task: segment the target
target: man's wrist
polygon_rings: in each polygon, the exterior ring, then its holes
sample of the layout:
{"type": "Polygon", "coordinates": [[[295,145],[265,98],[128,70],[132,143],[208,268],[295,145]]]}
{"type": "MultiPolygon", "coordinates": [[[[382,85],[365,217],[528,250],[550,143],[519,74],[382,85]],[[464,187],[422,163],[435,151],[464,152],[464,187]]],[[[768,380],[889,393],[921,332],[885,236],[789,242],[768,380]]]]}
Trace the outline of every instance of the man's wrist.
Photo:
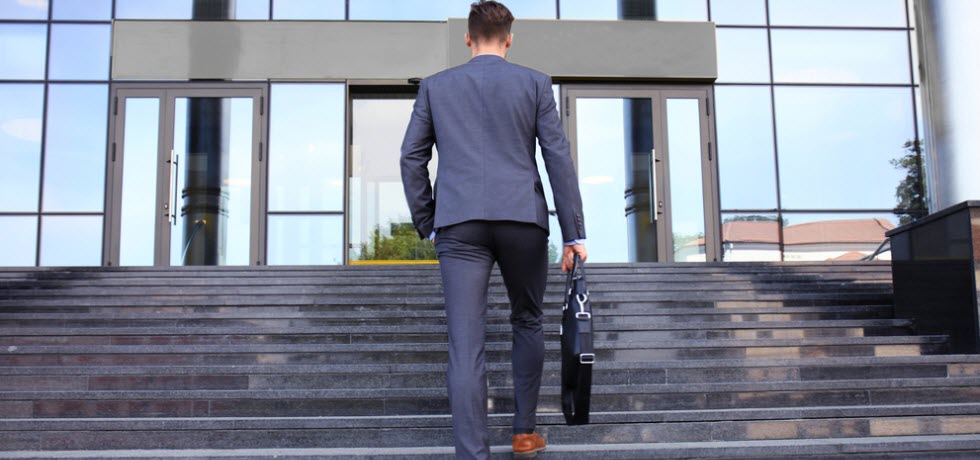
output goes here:
{"type": "Polygon", "coordinates": [[[576,240],[568,241],[564,242],[564,245],[567,246],[579,245],[580,244],[584,245],[586,241],[585,239],[574,239],[576,240]]]}

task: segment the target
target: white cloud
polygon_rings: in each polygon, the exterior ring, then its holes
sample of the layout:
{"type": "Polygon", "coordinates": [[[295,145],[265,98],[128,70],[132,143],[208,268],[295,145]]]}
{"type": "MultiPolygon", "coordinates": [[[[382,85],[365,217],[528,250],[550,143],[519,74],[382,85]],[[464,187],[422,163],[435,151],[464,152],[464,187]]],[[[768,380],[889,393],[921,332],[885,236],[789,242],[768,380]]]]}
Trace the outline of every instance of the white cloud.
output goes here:
{"type": "Polygon", "coordinates": [[[40,118],[22,118],[18,119],[11,119],[4,122],[0,127],[3,132],[13,137],[30,142],[40,142],[41,138],[41,131],[42,123],[40,118]]]}
{"type": "Polygon", "coordinates": [[[48,0],[17,0],[17,3],[25,7],[47,10],[48,6],[48,0]]]}

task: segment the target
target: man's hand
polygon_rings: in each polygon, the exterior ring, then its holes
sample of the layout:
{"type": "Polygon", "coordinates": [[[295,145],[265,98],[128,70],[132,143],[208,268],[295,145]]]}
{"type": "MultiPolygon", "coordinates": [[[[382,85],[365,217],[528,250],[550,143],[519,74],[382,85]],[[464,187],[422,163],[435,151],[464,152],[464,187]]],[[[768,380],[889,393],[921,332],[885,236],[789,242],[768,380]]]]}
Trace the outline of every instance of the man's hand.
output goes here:
{"type": "Polygon", "coordinates": [[[562,261],[562,273],[572,269],[574,261],[574,257],[577,253],[581,258],[583,264],[587,258],[587,252],[584,244],[576,244],[574,245],[568,245],[564,246],[564,251],[562,261]]]}

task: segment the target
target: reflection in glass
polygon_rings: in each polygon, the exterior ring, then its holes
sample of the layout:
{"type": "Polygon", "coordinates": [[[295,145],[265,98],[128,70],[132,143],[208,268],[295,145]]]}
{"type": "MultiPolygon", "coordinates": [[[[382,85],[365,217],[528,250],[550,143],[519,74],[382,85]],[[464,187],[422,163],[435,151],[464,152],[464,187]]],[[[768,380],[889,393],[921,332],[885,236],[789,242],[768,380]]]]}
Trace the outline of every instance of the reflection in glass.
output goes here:
{"type": "MultiPolygon", "coordinates": [[[[116,0],[116,19],[150,19],[173,20],[186,20],[192,18],[194,0],[175,0],[159,1],[137,0],[116,0]]],[[[234,0],[233,4],[235,9],[234,14],[230,19],[253,20],[268,20],[269,0],[234,0]]],[[[290,0],[276,0],[277,10],[280,3],[288,4],[290,0]]],[[[320,4],[321,0],[315,1],[320,4]]]]}
{"type": "Polygon", "coordinates": [[[345,0],[275,0],[273,6],[273,19],[292,20],[345,20],[345,0]]]}
{"type": "MultiPolygon", "coordinates": [[[[555,19],[557,16],[555,0],[527,0],[513,1],[509,2],[504,2],[517,20],[524,19],[555,19]]],[[[454,17],[453,14],[460,9],[463,13],[462,17],[468,17],[470,7],[468,6],[474,2],[471,0],[451,0],[451,6],[450,17],[454,17]]]]}
{"type": "Polygon", "coordinates": [[[905,0],[769,0],[769,11],[771,25],[822,26],[892,27],[906,27],[905,0]]]}
{"type": "MultiPolygon", "coordinates": [[[[449,1],[415,0],[350,0],[350,20],[445,20],[450,16],[449,1]]],[[[469,11],[468,4],[462,8],[454,8],[454,17],[467,17],[469,11]]]]}
{"type": "Polygon", "coordinates": [[[3,229],[3,238],[0,238],[0,266],[36,266],[36,254],[38,217],[34,216],[0,216],[0,229],[3,229]]]}
{"type": "Polygon", "coordinates": [[[0,57],[0,79],[17,80],[43,80],[45,76],[45,66],[47,35],[47,26],[35,24],[0,24],[0,57]]]}
{"type": "MultiPolygon", "coordinates": [[[[435,248],[428,240],[421,240],[413,225],[404,193],[399,164],[400,148],[414,105],[414,99],[354,99],[352,103],[352,122],[350,194],[350,249],[349,260],[353,262],[361,260],[436,260],[435,248]]],[[[434,147],[432,160],[428,164],[430,181],[435,179],[438,166],[438,153],[434,147]]]]}
{"type": "Polygon", "coordinates": [[[769,66],[768,33],[766,29],[741,29],[717,28],[718,76],[718,82],[761,82],[766,83],[770,82],[769,66]]]}
{"type": "Polygon", "coordinates": [[[337,215],[268,215],[268,265],[339,265],[343,263],[343,235],[344,227],[343,216],[337,215]]]}
{"type": "MultiPolygon", "coordinates": [[[[886,237],[885,232],[896,227],[897,220],[894,214],[868,214],[846,213],[831,214],[821,213],[783,213],[784,261],[855,261],[873,253],[886,237]]],[[[877,259],[890,260],[890,253],[883,253],[877,259]]]]}
{"type": "Polygon", "coordinates": [[[653,142],[652,100],[646,98],[624,99],[597,99],[577,98],[576,103],[577,162],[590,254],[590,261],[603,262],[633,262],[656,261],[657,226],[651,212],[651,187],[653,180],[650,167],[653,142]]]}
{"type": "Polygon", "coordinates": [[[125,118],[122,154],[123,175],[121,197],[120,238],[120,248],[119,265],[124,266],[154,265],[154,244],[156,233],[156,212],[158,200],[156,194],[158,163],[158,140],[160,100],[155,98],[138,99],[128,97],[125,101],[125,118]]]}
{"type": "Polygon", "coordinates": [[[766,0],[710,0],[711,16],[711,20],[717,24],[722,25],[766,25],[766,0]]]}
{"type": "Polygon", "coordinates": [[[249,265],[251,226],[251,187],[253,124],[253,98],[177,98],[175,102],[174,147],[176,166],[172,174],[176,199],[171,199],[176,212],[171,230],[170,253],[170,265],[249,265]]]}
{"type": "Polygon", "coordinates": [[[106,132],[108,97],[107,85],[63,85],[53,84],[49,86],[44,174],[43,210],[60,212],[77,211],[102,212],[103,208],[106,143],[106,132]]]}
{"type": "Polygon", "coordinates": [[[97,266],[102,264],[103,216],[43,216],[41,224],[41,243],[40,266],[97,266]]]}
{"type": "MultiPolygon", "coordinates": [[[[540,145],[536,143],[535,145],[536,151],[535,155],[537,167],[542,184],[545,197],[549,210],[555,210],[554,206],[553,191],[550,182],[550,178],[548,174],[541,150],[540,145]]],[[[559,85],[552,85],[552,89],[556,106],[561,117],[560,90],[559,85]]],[[[553,232],[558,230],[559,227],[549,227],[553,232]]]]}
{"type": "Polygon", "coordinates": [[[343,84],[271,84],[268,206],[270,211],[342,211],[344,207],[344,168],[345,90],[343,84]]]}
{"type": "Polygon", "coordinates": [[[892,209],[895,205],[895,190],[906,175],[889,162],[904,155],[903,145],[914,136],[910,88],[778,87],[775,91],[776,120],[782,207],[790,209],[892,209]]]}
{"type": "Polygon", "coordinates": [[[112,19],[112,0],[53,0],[52,9],[52,17],[56,20],[88,20],[107,21],[112,19]]]}
{"type": "Polygon", "coordinates": [[[722,209],[773,209],[777,208],[775,174],[775,163],[770,88],[754,86],[716,86],[715,93],[719,174],[721,205],[722,209]]]}
{"type": "Polygon", "coordinates": [[[0,88],[0,131],[0,206],[0,212],[36,212],[38,208],[41,139],[44,90],[42,84],[2,84],[0,88]]]}
{"type": "Polygon", "coordinates": [[[721,214],[722,222],[722,259],[727,262],[750,261],[780,261],[779,234],[779,225],[778,216],[774,214],[726,214],[721,214]]]}
{"type": "MultiPolygon", "coordinates": [[[[564,247],[563,249],[564,244],[560,228],[560,225],[556,214],[549,215],[548,257],[549,263],[561,263],[564,247]]],[[[590,251],[591,249],[591,243],[587,242],[590,251]]]]}
{"type": "Polygon", "coordinates": [[[0,0],[0,19],[38,20],[46,20],[48,17],[48,0],[0,0]]]}
{"type": "Polygon", "coordinates": [[[674,260],[678,262],[705,262],[705,233],[702,168],[702,155],[700,123],[701,118],[698,99],[681,99],[667,98],[666,105],[667,143],[669,159],[670,189],[670,211],[673,240],[674,260]]]}
{"type": "Polygon", "coordinates": [[[773,79],[777,82],[824,83],[887,83],[908,84],[910,79],[907,31],[803,30],[772,30],[773,79]]]}
{"type": "Polygon", "coordinates": [[[614,20],[619,18],[619,0],[560,0],[560,13],[561,19],[595,20],[599,19],[614,20]]]}
{"type": "Polygon", "coordinates": [[[707,21],[707,2],[703,0],[655,0],[656,20],[667,21],[707,21]]]}
{"type": "Polygon", "coordinates": [[[49,78],[54,79],[89,80],[108,80],[111,26],[107,24],[53,24],[51,32],[51,53],[49,63],[49,78]]]}

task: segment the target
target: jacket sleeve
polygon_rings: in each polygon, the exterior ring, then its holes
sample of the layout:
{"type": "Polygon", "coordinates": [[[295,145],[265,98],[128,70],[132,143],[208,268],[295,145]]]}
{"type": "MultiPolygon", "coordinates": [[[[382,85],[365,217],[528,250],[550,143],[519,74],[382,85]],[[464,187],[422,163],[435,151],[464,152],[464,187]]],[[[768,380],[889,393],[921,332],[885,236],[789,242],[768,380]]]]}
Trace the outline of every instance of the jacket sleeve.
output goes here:
{"type": "Polygon", "coordinates": [[[559,223],[564,241],[582,240],[586,238],[582,209],[582,202],[578,182],[571,155],[568,141],[562,129],[558,111],[554,99],[551,77],[537,80],[537,106],[536,133],[550,181],[554,197],[559,223]]]}
{"type": "Polygon", "coordinates": [[[432,148],[435,142],[435,135],[429,106],[427,81],[423,80],[420,86],[408,127],[401,148],[400,164],[403,187],[412,218],[413,224],[422,239],[428,238],[434,227],[435,201],[429,179],[428,164],[432,156],[432,148]]]}

